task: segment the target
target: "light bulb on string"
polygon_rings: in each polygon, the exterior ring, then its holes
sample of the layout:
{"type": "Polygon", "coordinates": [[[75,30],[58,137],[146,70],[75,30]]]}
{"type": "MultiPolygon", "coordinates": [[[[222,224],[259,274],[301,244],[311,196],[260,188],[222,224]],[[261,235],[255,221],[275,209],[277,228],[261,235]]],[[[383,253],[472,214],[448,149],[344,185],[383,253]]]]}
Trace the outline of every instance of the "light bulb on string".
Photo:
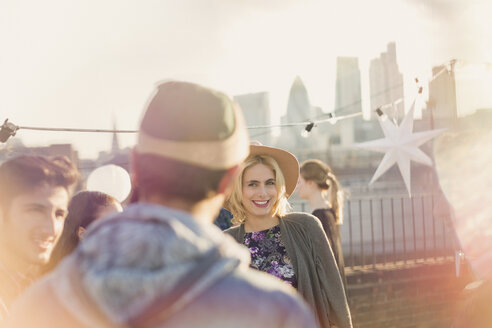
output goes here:
{"type": "Polygon", "coordinates": [[[380,107],[378,107],[375,111],[378,116],[379,116],[382,121],[386,121],[388,118],[388,117],[382,110],[382,106],[380,107]]]}
{"type": "Polygon", "coordinates": [[[0,142],[5,143],[11,136],[15,136],[17,131],[20,128],[14,124],[10,122],[9,123],[7,118],[3,124],[0,128],[0,142]]]}
{"type": "Polygon", "coordinates": [[[306,125],[305,129],[301,132],[301,136],[305,138],[307,138],[308,137],[310,132],[314,126],[314,122],[310,122],[310,123],[306,125]]]}

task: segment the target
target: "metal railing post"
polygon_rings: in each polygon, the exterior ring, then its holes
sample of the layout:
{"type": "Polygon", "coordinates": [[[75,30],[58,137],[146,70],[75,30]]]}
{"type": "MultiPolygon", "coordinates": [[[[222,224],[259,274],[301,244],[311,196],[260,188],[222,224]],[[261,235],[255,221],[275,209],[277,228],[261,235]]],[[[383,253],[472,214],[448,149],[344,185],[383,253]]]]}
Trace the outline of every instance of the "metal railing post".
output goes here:
{"type": "Polygon", "coordinates": [[[401,219],[402,223],[403,241],[403,253],[404,263],[405,265],[407,261],[406,248],[406,233],[404,217],[404,200],[402,196],[401,199],[401,219]]]}
{"type": "Polygon", "coordinates": [[[351,267],[353,271],[354,268],[354,262],[353,243],[352,224],[352,220],[351,201],[349,201],[348,204],[348,208],[349,226],[349,244],[351,263],[351,267]]]}
{"type": "Polygon", "coordinates": [[[396,234],[395,229],[394,210],[394,200],[395,199],[391,198],[391,210],[392,216],[391,214],[392,222],[392,232],[393,250],[393,262],[396,262],[397,258],[396,257],[396,234]]]}
{"type": "Polygon", "coordinates": [[[375,253],[374,231],[373,216],[373,201],[371,198],[370,203],[370,213],[371,231],[371,238],[372,264],[373,269],[375,269],[376,262],[375,253]]]}
{"type": "Polygon", "coordinates": [[[411,203],[412,217],[413,235],[414,253],[413,257],[415,263],[417,260],[417,252],[416,233],[416,229],[415,216],[414,199],[412,196],[410,199],[411,203]]]}
{"type": "Polygon", "coordinates": [[[384,217],[383,202],[383,198],[380,199],[381,218],[381,223],[382,241],[383,260],[383,265],[387,264],[386,263],[386,259],[385,244],[384,223],[384,217]]]}
{"type": "Polygon", "coordinates": [[[361,262],[362,268],[365,264],[365,261],[363,236],[363,232],[362,213],[362,200],[359,199],[359,214],[360,232],[360,246],[361,256],[362,264],[361,262]]]}
{"type": "Polygon", "coordinates": [[[426,234],[425,215],[425,211],[424,204],[425,206],[424,200],[424,196],[422,196],[421,199],[422,215],[423,233],[423,248],[424,262],[427,258],[427,254],[426,239],[426,234]]]}

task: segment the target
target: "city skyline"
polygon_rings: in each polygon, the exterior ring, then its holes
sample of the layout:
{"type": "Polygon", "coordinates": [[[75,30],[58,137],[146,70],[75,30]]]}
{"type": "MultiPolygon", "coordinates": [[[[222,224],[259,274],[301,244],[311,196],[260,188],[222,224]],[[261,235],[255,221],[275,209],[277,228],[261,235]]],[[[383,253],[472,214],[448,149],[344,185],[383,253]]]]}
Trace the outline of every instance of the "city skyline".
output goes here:
{"type": "MultiPolygon", "coordinates": [[[[329,113],[334,108],[336,56],[359,57],[363,109],[367,110],[369,102],[368,76],[369,62],[385,50],[388,42],[396,42],[399,68],[405,79],[405,96],[410,99],[417,89],[413,80],[417,75],[423,81],[431,76],[431,68],[455,58],[477,63],[492,62],[492,41],[484,36],[492,34],[487,15],[492,6],[488,1],[431,1],[385,0],[370,2],[352,0],[343,2],[317,0],[261,1],[181,1],[177,4],[170,1],[154,2],[120,1],[69,3],[59,0],[50,0],[40,3],[22,0],[1,2],[0,7],[0,40],[3,50],[0,60],[0,91],[0,117],[21,126],[112,129],[114,116],[117,126],[122,130],[136,129],[142,110],[156,82],[165,79],[179,79],[200,83],[236,95],[268,91],[272,118],[277,120],[286,112],[290,86],[297,75],[301,77],[309,94],[311,104],[329,113]]],[[[95,158],[99,151],[110,149],[112,139],[106,134],[90,134],[20,130],[17,136],[30,146],[72,142],[84,157],[95,158]]],[[[123,147],[133,145],[134,135],[121,135],[120,142],[123,147]]]]}

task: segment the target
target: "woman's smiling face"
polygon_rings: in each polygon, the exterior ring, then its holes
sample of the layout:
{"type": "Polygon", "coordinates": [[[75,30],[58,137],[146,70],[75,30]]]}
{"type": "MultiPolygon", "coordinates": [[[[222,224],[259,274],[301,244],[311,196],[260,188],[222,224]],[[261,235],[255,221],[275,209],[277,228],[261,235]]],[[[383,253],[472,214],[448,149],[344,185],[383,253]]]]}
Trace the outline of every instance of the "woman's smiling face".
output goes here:
{"type": "Polygon", "coordinates": [[[259,218],[264,217],[269,219],[272,215],[272,209],[277,200],[278,195],[274,172],[269,166],[259,163],[249,167],[244,172],[242,182],[242,202],[246,212],[247,218],[255,217],[259,218]]]}

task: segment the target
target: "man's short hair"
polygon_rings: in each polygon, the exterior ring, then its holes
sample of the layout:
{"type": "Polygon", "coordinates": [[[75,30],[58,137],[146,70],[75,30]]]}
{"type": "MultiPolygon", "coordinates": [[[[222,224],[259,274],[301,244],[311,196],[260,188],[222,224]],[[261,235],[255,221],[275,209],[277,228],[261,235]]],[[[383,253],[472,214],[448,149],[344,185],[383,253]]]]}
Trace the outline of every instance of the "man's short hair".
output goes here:
{"type": "Polygon", "coordinates": [[[80,175],[77,169],[67,157],[61,156],[48,157],[35,155],[21,155],[6,161],[0,165],[0,206],[5,209],[14,198],[21,194],[29,192],[36,188],[45,185],[65,187],[69,192],[71,187],[78,181],[80,175]]]}
{"type": "MultiPolygon", "coordinates": [[[[215,194],[218,188],[220,181],[226,172],[226,170],[211,170],[200,167],[187,164],[163,157],[150,154],[136,154],[134,158],[134,172],[138,177],[138,185],[132,193],[155,194],[167,199],[172,198],[186,199],[190,201],[197,202],[210,196],[215,194]]],[[[136,201],[137,195],[132,194],[132,200],[136,201]]]]}
{"type": "Polygon", "coordinates": [[[163,196],[198,201],[206,198],[217,191],[218,185],[227,170],[243,162],[249,152],[249,140],[241,110],[228,96],[220,92],[191,83],[173,81],[160,84],[148,104],[141,122],[134,158],[135,164],[133,169],[137,177],[137,191],[144,194],[157,193],[163,196]]]}

